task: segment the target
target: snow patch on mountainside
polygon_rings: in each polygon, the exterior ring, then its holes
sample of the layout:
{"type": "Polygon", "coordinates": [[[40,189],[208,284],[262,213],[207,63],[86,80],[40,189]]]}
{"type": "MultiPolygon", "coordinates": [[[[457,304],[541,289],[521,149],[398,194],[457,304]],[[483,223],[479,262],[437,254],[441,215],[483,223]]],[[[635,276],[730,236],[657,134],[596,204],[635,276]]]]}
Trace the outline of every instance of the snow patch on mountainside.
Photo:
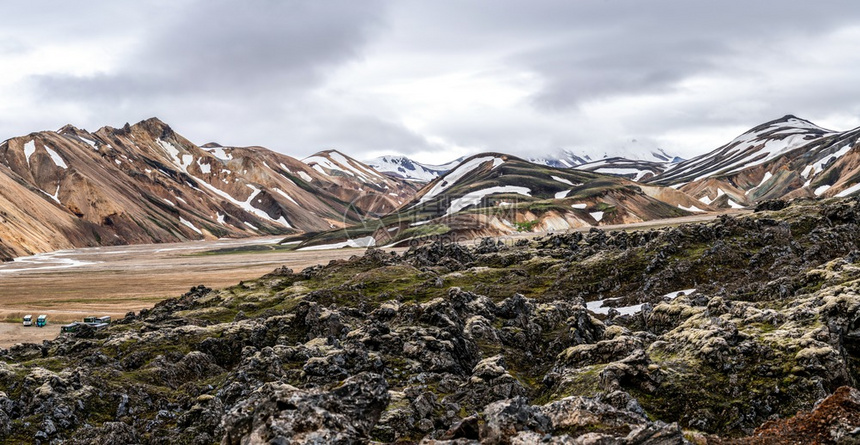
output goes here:
{"type": "Polygon", "coordinates": [[[348,158],[339,152],[332,150],[319,153],[306,158],[301,161],[306,164],[321,174],[328,176],[330,171],[335,171],[343,173],[349,176],[358,178],[365,182],[376,183],[386,180],[383,176],[376,172],[371,168],[366,168],[356,161],[348,158]]]}
{"type": "Polygon", "coordinates": [[[572,186],[576,186],[571,181],[567,180],[567,179],[552,175],[551,178],[556,181],[572,186]]]}
{"type": "Polygon", "coordinates": [[[371,236],[361,238],[351,239],[343,242],[323,245],[311,246],[296,249],[302,251],[327,250],[332,249],[336,249],[350,247],[356,248],[365,247],[371,247],[376,245],[376,240],[371,236]]]}
{"type": "Polygon", "coordinates": [[[689,207],[686,207],[680,204],[679,203],[677,207],[683,210],[690,212],[705,212],[705,210],[700,209],[694,205],[689,207]]]}
{"type": "Polygon", "coordinates": [[[471,159],[463,163],[455,169],[448,173],[439,180],[430,191],[423,195],[416,206],[427,202],[440,194],[456,183],[466,175],[474,170],[486,162],[493,161],[493,169],[501,164],[505,161],[500,158],[493,156],[485,156],[471,159]]]}
{"type": "Polygon", "coordinates": [[[298,206],[299,205],[290,195],[278,188],[273,189],[278,193],[283,196],[288,200],[294,204],[298,206]]]}
{"type": "Polygon", "coordinates": [[[54,163],[59,167],[63,169],[67,169],[68,167],[64,160],[60,156],[57,152],[46,146],[45,148],[54,163]]]}
{"type": "Polygon", "coordinates": [[[462,197],[452,201],[445,215],[451,215],[469,206],[479,204],[484,197],[492,194],[511,193],[520,194],[526,196],[530,196],[531,191],[528,187],[512,186],[497,186],[468,193],[462,197]]]}
{"type": "Polygon", "coordinates": [[[31,156],[35,153],[35,141],[32,140],[24,144],[24,150],[25,158],[29,167],[29,160],[31,156]]]}
{"type": "Polygon", "coordinates": [[[217,148],[208,149],[207,151],[214,156],[219,159],[224,160],[232,160],[232,155],[228,153],[227,153],[223,147],[215,147],[217,148]]]}
{"type": "Polygon", "coordinates": [[[184,225],[188,227],[197,233],[202,235],[202,231],[196,227],[189,221],[181,217],[180,218],[180,222],[184,225]]]}
{"type": "Polygon", "coordinates": [[[860,190],[860,183],[859,183],[843,190],[836,195],[836,197],[843,197],[848,196],[860,190]]]}
{"type": "Polygon", "coordinates": [[[189,154],[180,154],[180,149],[170,142],[158,138],[156,141],[167,153],[175,165],[183,171],[187,173],[187,169],[193,161],[193,156],[189,154]]]}

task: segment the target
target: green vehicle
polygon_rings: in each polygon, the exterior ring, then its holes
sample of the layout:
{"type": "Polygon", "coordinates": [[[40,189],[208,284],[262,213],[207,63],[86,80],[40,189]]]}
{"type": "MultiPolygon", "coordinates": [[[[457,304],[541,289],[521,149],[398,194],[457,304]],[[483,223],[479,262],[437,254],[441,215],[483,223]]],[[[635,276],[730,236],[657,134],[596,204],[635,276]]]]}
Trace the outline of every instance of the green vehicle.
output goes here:
{"type": "Polygon", "coordinates": [[[36,326],[41,327],[42,327],[46,326],[47,322],[47,315],[39,315],[37,318],[36,322],[36,326]]]}

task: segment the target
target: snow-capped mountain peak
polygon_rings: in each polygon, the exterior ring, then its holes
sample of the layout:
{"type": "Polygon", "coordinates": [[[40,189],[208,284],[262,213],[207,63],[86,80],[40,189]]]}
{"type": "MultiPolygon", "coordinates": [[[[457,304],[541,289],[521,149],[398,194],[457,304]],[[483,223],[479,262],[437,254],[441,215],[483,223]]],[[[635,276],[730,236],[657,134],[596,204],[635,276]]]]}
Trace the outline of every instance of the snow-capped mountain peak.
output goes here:
{"type": "Polygon", "coordinates": [[[439,165],[424,164],[412,160],[405,156],[397,155],[387,155],[368,161],[367,165],[382,173],[398,178],[423,182],[429,182],[442,175],[458,165],[465,158],[460,158],[445,164],[439,165]]]}
{"type": "Polygon", "coordinates": [[[640,141],[636,139],[632,139],[609,149],[600,151],[585,149],[568,149],[560,150],[555,153],[540,157],[529,158],[530,162],[554,167],[569,168],[600,161],[614,159],[623,159],[629,161],[644,161],[650,163],[665,163],[669,164],[679,162],[684,159],[667,152],[652,142],[640,141]]]}

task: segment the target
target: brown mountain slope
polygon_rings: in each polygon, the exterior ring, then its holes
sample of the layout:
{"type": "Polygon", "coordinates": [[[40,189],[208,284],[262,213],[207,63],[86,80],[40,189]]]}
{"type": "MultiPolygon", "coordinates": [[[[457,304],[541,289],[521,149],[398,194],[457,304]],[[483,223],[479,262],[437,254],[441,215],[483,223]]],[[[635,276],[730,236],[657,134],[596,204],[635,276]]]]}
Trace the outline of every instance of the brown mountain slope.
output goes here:
{"type": "Polygon", "coordinates": [[[177,241],[193,239],[318,231],[353,223],[365,212],[378,210],[380,201],[365,197],[386,196],[381,202],[387,202],[392,194],[411,195],[415,186],[391,178],[380,184],[353,177],[326,175],[295,159],[260,147],[223,147],[212,145],[202,148],[184,138],[158,119],[153,118],[118,129],[105,127],[93,133],[67,126],[56,132],[41,132],[10,139],[0,145],[0,212],[5,221],[0,232],[0,257],[6,258],[74,246],[177,241]]]}

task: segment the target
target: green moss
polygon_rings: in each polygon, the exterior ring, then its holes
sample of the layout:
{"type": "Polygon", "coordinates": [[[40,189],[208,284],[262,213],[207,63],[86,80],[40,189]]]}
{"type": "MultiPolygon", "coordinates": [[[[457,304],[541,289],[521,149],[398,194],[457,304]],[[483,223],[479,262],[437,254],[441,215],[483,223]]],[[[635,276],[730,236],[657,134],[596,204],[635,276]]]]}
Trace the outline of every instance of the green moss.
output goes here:
{"type": "Polygon", "coordinates": [[[538,404],[545,404],[568,397],[575,396],[582,396],[591,397],[596,395],[601,392],[600,379],[600,375],[607,365],[599,364],[584,367],[569,371],[565,373],[563,382],[539,395],[533,403],[538,404]]]}
{"type": "Polygon", "coordinates": [[[533,231],[534,227],[538,225],[541,222],[538,220],[531,220],[533,221],[515,222],[514,224],[518,232],[529,232],[533,231]]]}

